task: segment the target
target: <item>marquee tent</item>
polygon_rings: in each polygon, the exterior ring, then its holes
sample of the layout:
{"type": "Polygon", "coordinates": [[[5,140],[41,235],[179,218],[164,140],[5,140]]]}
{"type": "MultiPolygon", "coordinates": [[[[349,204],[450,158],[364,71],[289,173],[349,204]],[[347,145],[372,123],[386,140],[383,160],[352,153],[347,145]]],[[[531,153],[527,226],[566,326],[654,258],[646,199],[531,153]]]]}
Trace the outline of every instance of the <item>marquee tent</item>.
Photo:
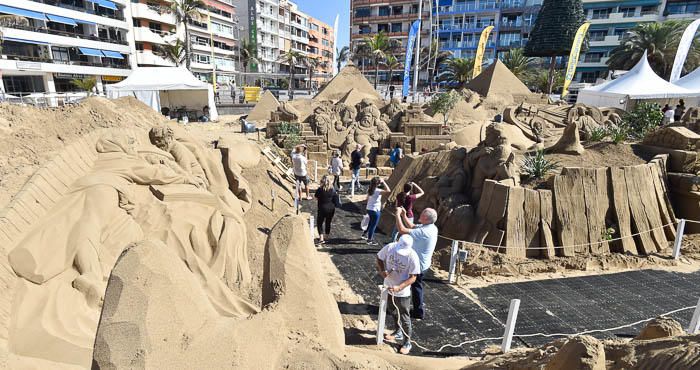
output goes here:
{"type": "Polygon", "coordinates": [[[577,103],[583,103],[599,107],[615,107],[625,109],[634,105],[634,101],[645,100],[651,100],[659,102],[676,100],[682,98],[689,102],[696,102],[700,100],[700,90],[693,91],[673,84],[660,77],[654,72],[649,64],[645,53],[635,67],[617,79],[594,86],[579,90],[577,103]]]}
{"type": "Polygon", "coordinates": [[[700,92],[700,67],[694,71],[686,75],[675,82],[675,85],[685,88],[694,92],[700,92]]]}
{"type": "Polygon", "coordinates": [[[209,107],[211,120],[219,119],[215,104],[213,88],[210,84],[200,81],[185,68],[177,67],[141,67],[135,69],[126,79],[118,83],[106,86],[107,96],[112,99],[131,95],[160,112],[162,107],[168,107],[172,110],[183,107],[188,110],[202,111],[205,105],[209,107]]]}

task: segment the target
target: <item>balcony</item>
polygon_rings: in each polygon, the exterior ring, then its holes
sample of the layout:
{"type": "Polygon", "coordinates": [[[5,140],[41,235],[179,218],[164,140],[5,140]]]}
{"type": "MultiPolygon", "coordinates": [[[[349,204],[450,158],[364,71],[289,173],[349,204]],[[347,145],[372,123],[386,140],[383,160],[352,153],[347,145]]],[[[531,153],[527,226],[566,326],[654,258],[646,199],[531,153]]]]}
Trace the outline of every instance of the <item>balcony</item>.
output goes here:
{"type": "Polygon", "coordinates": [[[439,26],[438,29],[441,32],[451,31],[468,32],[474,32],[472,33],[481,32],[485,28],[491,25],[490,23],[468,23],[466,24],[444,24],[439,26]]]}
{"type": "MultiPolygon", "coordinates": [[[[46,68],[39,64],[63,65],[68,66],[93,67],[125,70],[131,68],[126,59],[119,61],[113,61],[112,59],[106,58],[99,62],[95,62],[76,60],[53,59],[44,57],[35,57],[23,55],[10,55],[3,55],[2,58],[3,64],[14,60],[18,65],[21,63],[34,63],[39,70],[59,72],[63,72],[67,69],[46,68]]],[[[70,73],[77,73],[72,68],[70,73]]]]}
{"type": "Polygon", "coordinates": [[[590,37],[589,42],[591,47],[601,47],[616,46],[620,44],[621,36],[613,35],[608,35],[603,37],[590,37]]]}
{"type": "Polygon", "coordinates": [[[157,44],[166,44],[171,39],[175,37],[175,34],[169,32],[154,30],[150,29],[146,27],[134,27],[134,35],[135,41],[140,42],[147,42],[157,44]]]}
{"type": "Polygon", "coordinates": [[[647,22],[654,22],[658,20],[658,12],[655,11],[651,12],[645,12],[638,15],[636,14],[632,15],[629,13],[623,13],[619,12],[615,13],[602,14],[593,16],[589,16],[587,17],[591,24],[612,24],[616,23],[647,22]]]}
{"type": "Polygon", "coordinates": [[[440,6],[440,14],[445,14],[443,15],[458,13],[478,12],[487,11],[494,11],[498,9],[498,5],[494,2],[495,3],[483,4],[461,4],[450,6],[440,6]]]}
{"type": "Polygon", "coordinates": [[[601,57],[585,58],[584,56],[584,59],[580,60],[578,66],[579,67],[607,67],[607,62],[609,59],[609,57],[601,57]]]}
{"type": "Polygon", "coordinates": [[[169,9],[165,7],[151,5],[147,4],[139,3],[131,3],[132,18],[145,19],[157,21],[162,23],[169,24],[174,26],[176,23],[174,15],[170,13],[169,9]]]}
{"type": "MultiPolygon", "coordinates": [[[[409,12],[405,13],[385,15],[374,15],[358,17],[359,16],[354,16],[353,19],[356,22],[369,21],[376,22],[374,21],[392,20],[396,21],[403,20],[413,20],[418,18],[418,12],[409,12]]],[[[429,12],[425,11],[422,16],[423,19],[426,19],[430,16],[429,12]]]]}
{"type": "Polygon", "coordinates": [[[56,7],[66,9],[74,10],[80,12],[99,16],[117,20],[121,21],[125,21],[125,17],[119,12],[109,11],[97,6],[95,9],[90,8],[86,7],[78,7],[67,4],[62,3],[52,0],[30,0],[37,3],[38,3],[56,7]]]}
{"type": "Polygon", "coordinates": [[[139,66],[149,65],[150,66],[174,66],[174,63],[173,63],[150,51],[136,51],[136,60],[139,66]]]}
{"type": "MultiPolygon", "coordinates": [[[[15,23],[8,23],[3,25],[3,27],[10,29],[21,31],[31,32],[43,34],[67,37],[72,39],[87,40],[120,45],[128,45],[128,41],[124,40],[120,40],[92,35],[81,34],[73,32],[55,30],[45,27],[36,27],[20,25],[15,23]]],[[[4,36],[15,37],[6,31],[4,36]]],[[[19,38],[27,38],[25,37],[16,37],[19,38]]]]}

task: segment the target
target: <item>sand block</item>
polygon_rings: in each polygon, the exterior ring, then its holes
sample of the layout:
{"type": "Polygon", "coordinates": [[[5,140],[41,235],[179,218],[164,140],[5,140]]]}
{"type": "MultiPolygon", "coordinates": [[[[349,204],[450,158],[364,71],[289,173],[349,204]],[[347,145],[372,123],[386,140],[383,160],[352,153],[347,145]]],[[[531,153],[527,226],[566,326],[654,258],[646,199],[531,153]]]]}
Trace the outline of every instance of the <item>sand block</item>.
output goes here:
{"type": "Polygon", "coordinates": [[[582,183],[575,178],[570,176],[559,175],[554,177],[553,194],[556,208],[555,217],[559,238],[564,248],[560,248],[559,252],[561,256],[572,256],[577,252],[585,253],[588,247],[584,246],[573,247],[576,245],[586,244],[588,239],[587,235],[588,233],[585,223],[585,212],[583,203],[582,183]]]}
{"type": "Polygon", "coordinates": [[[648,164],[641,166],[637,166],[636,169],[639,173],[639,177],[644,180],[639,184],[642,189],[642,195],[644,202],[645,212],[650,225],[653,229],[651,233],[657,245],[657,251],[660,251],[668,247],[668,242],[666,238],[659,208],[658,200],[656,196],[656,188],[653,179],[655,177],[651,172],[650,167],[655,166],[654,164],[648,164]]]}
{"type": "Polygon", "coordinates": [[[541,246],[547,249],[540,249],[540,255],[545,258],[551,259],[555,257],[555,243],[552,231],[553,215],[553,203],[551,190],[540,190],[538,191],[540,198],[540,209],[541,223],[540,232],[541,246]]]}
{"type": "Polygon", "coordinates": [[[541,245],[541,238],[540,231],[541,217],[540,196],[538,191],[529,189],[525,189],[524,196],[524,221],[525,225],[524,234],[528,257],[539,257],[541,253],[540,247],[541,245]]]}
{"type": "Polygon", "coordinates": [[[611,250],[615,252],[637,254],[637,248],[634,239],[628,236],[632,236],[631,215],[627,185],[623,168],[610,168],[610,175],[612,187],[612,192],[614,215],[617,222],[617,230],[618,234],[621,239],[612,243],[611,250]]]}
{"type": "Polygon", "coordinates": [[[504,254],[517,257],[526,257],[526,249],[528,242],[526,239],[526,217],[524,208],[525,200],[525,189],[520,187],[510,187],[508,194],[505,235],[506,239],[505,244],[506,248],[504,254]]]}
{"type": "Polygon", "coordinates": [[[595,255],[605,254],[609,252],[609,248],[608,243],[604,239],[606,231],[606,216],[609,208],[607,168],[565,168],[562,174],[568,176],[572,176],[582,183],[585,209],[585,218],[581,221],[587,224],[588,230],[589,252],[595,255]]]}
{"type": "Polygon", "coordinates": [[[644,198],[641,193],[644,187],[642,184],[643,180],[641,177],[642,173],[635,169],[638,167],[624,167],[623,169],[627,186],[627,192],[629,199],[630,212],[632,220],[631,224],[633,233],[639,233],[635,238],[638,253],[645,255],[653,253],[657,251],[657,246],[655,241],[649,231],[652,228],[645,212],[644,202],[644,198]]]}
{"type": "Polygon", "coordinates": [[[658,211],[663,225],[669,225],[663,228],[667,240],[675,240],[676,234],[676,230],[673,224],[676,221],[672,206],[670,205],[670,201],[661,168],[659,162],[651,162],[648,168],[651,173],[651,178],[655,190],[656,200],[657,198],[658,211]]]}
{"type": "Polygon", "coordinates": [[[218,203],[216,196],[205,190],[197,188],[193,185],[185,184],[173,184],[169,185],[152,185],[149,187],[152,193],[160,200],[166,202],[193,202],[207,205],[212,207],[216,207],[218,203]]]}

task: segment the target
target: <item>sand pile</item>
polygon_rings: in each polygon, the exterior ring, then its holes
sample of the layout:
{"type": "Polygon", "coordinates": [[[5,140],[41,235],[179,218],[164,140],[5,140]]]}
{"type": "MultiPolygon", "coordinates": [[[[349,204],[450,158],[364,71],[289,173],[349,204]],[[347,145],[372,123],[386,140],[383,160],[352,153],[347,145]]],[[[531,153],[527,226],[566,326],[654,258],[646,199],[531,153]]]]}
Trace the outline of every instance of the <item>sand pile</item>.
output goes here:
{"type": "Polygon", "coordinates": [[[352,90],[361,96],[373,98],[377,100],[382,100],[381,95],[376,91],[372,85],[364,76],[357,66],[351,62],[348,63],[337,75],[322,88],[314,98],[317,101],[331,100],[336,102],[343,98],[352,90]]]}
{"type": "Polygon", "coordinates": [[[48,161],[55,153],[74,140],[99,128],[116,127],[147,127],[160,122],[164,122],[164,117],[132,97],[122,98],[114,101],[94,96],[77,105],[58,108],[39,108],[0,103],[0,209],[4,207],[26,181],[40,166],[48,161]]]}
{"type": "Polygon", "coordinates": [[[280,104],[270,90],[266,90],[262,95],[262,96],[251,112],[248,115],[247,120],[256,122],[267,122],[270,120],[271,112],[276,111],[280,104]]]}

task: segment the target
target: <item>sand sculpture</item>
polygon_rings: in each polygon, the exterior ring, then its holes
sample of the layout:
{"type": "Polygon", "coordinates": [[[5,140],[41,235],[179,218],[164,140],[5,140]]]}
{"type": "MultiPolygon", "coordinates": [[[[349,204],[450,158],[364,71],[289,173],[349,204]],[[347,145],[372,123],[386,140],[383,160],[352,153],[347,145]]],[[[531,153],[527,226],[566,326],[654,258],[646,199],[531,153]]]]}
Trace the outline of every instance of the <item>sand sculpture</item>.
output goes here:
{"type": "Polygon", "coordinates": [[[489,66],[467,84],[466,88],[477,93],[482,97],[487,98],[492,95],[499,95],[512,97],[514,103],[518,104],[523,102],[545,104],[547,103],[547,98],[536,94],[532,93],[527,86],[514,75],[498,58],[494,63],[489,66]]]}
{"type": "Polygon", "coordinates": [[[34,361],[45,361],[89,368],[92,356],[92,348],[108,277],[118,257],[129,244],[146,240],[167,249],[180,260],[218,315],[241,318],[259,310],[235,294],[230,288],[247,286],[250,278],[243,216],[246,206],[232,191],[226,172],[234,161],[223,161],[220,151],[206,148],[177,129],[156,126],[150,132],[151,145],[145,132],[108,130],[90,135],[67,149],[65,153],[36,173],[8,208],[2,221],[3,245],[8,252],[9,265],[17,276],[16,288],[9,291],[13,302],[9,325],[8,344],[13,354],[13,366],[22,367],[34,361]]]}
{"type": "Polygon", "coordinates": [[[280,105],[280,103],[270,90],[266,90],[262,95],[260,99],[256,105],[253,109],[248,115],[247,120],[257,122],[263,123],[268,122],[271,118],[271,112],[275,111],[280,105]]]}

